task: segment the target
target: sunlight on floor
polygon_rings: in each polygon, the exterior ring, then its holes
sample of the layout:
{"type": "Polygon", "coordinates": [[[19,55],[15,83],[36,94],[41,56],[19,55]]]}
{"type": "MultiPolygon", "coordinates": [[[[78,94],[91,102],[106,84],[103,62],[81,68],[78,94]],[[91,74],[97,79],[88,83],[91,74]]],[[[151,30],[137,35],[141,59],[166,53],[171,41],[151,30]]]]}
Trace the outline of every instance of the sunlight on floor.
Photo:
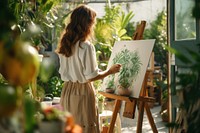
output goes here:
{"type": "MultiPolygon", "coordinates": [[[[159,111],[160,113],[160,106],[156,106],[151,109],[152,115],[154,119],[154,121],[156,125],[157,129],[159,133],[168,133],[168,130],[166,126],[165,125],[166,123],[162,121],[161,117],[159,111]]],[[[135,119],[131,121],[131,125],[129,121],[128,127],[127,124],[123,124],[123,120],[122,123],[122,127],[121,132],[124,133],[132,133],[136,132],[137,118],[137,117],[136,115],[136,119],[135,119]],[[134,126],[129,126],[132,125],[134,126]]],[[[145,114],[144,117],[143,121],[142,132],[147,133],[153,133],[153,132],[150,125],[148,120],[146,116],[146,113],[143,114],[145,114]]]]}

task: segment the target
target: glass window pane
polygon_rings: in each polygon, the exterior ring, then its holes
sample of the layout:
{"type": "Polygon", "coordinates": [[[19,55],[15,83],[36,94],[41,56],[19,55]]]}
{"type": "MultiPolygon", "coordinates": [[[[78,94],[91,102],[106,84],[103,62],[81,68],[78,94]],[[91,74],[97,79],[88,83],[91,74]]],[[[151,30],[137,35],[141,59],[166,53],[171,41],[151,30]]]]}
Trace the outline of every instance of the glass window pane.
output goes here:
{"type": "Polygon", "coordinates": [[[196,39],[196,23],[195,18],[192,17],[192,9],[194,5],[194,0],[175,0],[175,40],[185,40],[196,39]]]}

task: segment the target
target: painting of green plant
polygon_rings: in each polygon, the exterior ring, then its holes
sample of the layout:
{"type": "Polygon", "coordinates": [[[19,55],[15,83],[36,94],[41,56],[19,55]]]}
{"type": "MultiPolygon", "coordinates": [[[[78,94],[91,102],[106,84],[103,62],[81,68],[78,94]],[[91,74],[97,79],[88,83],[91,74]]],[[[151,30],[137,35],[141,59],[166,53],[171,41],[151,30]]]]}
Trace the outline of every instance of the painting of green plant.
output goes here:
{"type": "Polygon", "coordinates": [[[137,51],[136,50],[134,51],[130,51],[127,49],[125,49],[120,52],[116,54],[116,55],[113,59],[113,64],[114,64],[118,63],[122,65],[122,69],[120,71],[118,76],[118,80],[119,84],[125,88],[128,88],[137,77],[141,69],[141,65],[142,65],[140,58],[137,51]]]}
{"type": "Polygon", "coordinates": [[[121,68],[119,72],[104,78],[102,85],[102,90],[106,90],[106,88],[111,88],[115,89],[115,94],[120,95],[125,95],[120,93],[121,91],[126,92],[127,92],[128,96],[134,97],[138,97],[140,93],[142,86],[145,74],[148,67],[149,60],[152,52],[153,46],[154,48],[155,39],[151,39],[147,40],[142,40],[122,41],[117,41],[114,46],[112,50],[112,53],[108,63],[108,68],[109,68],[114,64],[121,64],[121,68]],[[131,93],[129,96],[129,92],[131,93]]]}

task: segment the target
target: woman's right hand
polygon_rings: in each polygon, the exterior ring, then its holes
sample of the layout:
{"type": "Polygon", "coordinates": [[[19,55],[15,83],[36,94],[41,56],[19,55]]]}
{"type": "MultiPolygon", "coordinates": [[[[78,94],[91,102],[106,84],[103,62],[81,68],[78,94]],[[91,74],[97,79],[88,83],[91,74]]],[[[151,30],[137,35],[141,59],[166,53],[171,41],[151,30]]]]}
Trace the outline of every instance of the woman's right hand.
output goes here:
{"type": "Polygon", "coordinates": [[[110,67],[111,68],[104,71],[100,72],[99,72],[97,76],[93,78],[88,80],[90,82],[97,80],[102,79],[111,74],[114,74],[120,71],[121,65],[122,64],[114,64],[114,65],[110,67]]]}
{"type": "Polygon", "coordinates": [[[114,65],[110,67],[109,72],[110,74],[114,74],[120,71],[121,65],[122,64],[114,64],[114,65]]]}

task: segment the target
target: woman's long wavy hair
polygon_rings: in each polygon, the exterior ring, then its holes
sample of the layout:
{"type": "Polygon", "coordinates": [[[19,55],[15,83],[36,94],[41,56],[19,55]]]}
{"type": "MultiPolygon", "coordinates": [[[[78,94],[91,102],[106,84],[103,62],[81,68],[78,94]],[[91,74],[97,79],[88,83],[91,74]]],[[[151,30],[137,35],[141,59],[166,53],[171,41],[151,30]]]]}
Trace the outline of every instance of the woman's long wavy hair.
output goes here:
{"type": "Polygon", "coordinates": [[[74,9],[71,15],[69,24],[66,27],[56,50],[57,53],[65,55],[67,57],[71,57],[69,56],[73,55],[74,49],[75,44],[79,41],[82,42],[86,41],[89,37],[91,37],[93,32],[92,31],[93,28],[92,28],[95,22],[96,12],[91,9],[85,5],[82,5],[74,9]]]}

